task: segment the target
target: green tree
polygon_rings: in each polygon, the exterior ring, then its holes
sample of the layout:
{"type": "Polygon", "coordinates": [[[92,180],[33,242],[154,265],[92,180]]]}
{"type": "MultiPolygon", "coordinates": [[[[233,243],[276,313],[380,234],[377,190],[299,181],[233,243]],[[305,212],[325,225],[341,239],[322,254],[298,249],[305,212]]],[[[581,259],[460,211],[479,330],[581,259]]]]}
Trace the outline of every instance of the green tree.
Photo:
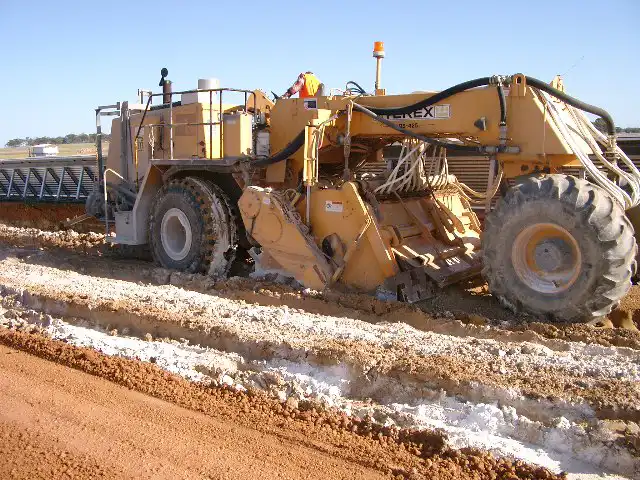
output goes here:
{"type": "Polygon", "coordinates": [[[597,129],[603,133],[607,133],[607,129],[606,122],[601,118],[597,118],[593,123],[593,124],[597,129]]]}
{"type": "Polygon", "coordinates": [[[5,145],[6,147],[10,147],[12,148],[21,146],[25,144],[25,140],[20,138],[16,138],[8,141],[5,145]]]}
{"type": "MultiPolygon", "coordinates": [[[[640,133],[640,127],[628,127],[624,128],[616,126],[615,129],[616,133],[640,133]]],[[[601,118],[597,118],[592,124],[600,131],[606,134],[607,130],[606,122],[601,118]]]]}

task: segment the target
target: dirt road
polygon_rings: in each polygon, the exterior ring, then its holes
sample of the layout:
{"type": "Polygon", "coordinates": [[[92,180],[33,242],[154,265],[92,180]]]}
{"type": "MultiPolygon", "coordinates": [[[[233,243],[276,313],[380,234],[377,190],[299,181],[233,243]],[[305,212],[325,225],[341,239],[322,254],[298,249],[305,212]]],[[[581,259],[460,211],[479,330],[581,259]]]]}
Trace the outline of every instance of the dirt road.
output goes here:
{"type": "Polygon", "coordinates": [[[304,446],[307,442],[299,437],[297,442],[275,432],[270,434],[251,429],[223,417],[215,418],[156,399],[75,370],[40,359],[16,350],[0,346],[0,439],[0,478],[114,478],[224,478],[228,479],[271,478],[286,479],[317,478],[382,479],[382,473],[345,460],[330,446],[318,442],[313,448],[304,446]]]}
{"type": "Polygon", "coordinates": [[[285,408],[261,395],[254,397],[221,389],[208,389],[173,376],[150,364],[102,355],[92,350],[74,347],[36,335],[4,330],[0,334],[0,369],[0,478],[185,478],[269,478],[296,479],[389,478],[428,479],[489,478],[509,479],[518,478],[545,479],[559,478],[544,469],[508,460],[500,460],[478,451],[458,452],[445,447],[438,435],[406,433],[393,438],[382,430],[363,435],[354,433],[365,426],[349,422],[328,412],[324,415],[285,408]],[[27,351],[63,364],[59,365],[30,355],[27,351]],[[129,389],[103,379],[128,385],[129,389]],[[68,367],[91,372],[94,376],[68,367]]]}

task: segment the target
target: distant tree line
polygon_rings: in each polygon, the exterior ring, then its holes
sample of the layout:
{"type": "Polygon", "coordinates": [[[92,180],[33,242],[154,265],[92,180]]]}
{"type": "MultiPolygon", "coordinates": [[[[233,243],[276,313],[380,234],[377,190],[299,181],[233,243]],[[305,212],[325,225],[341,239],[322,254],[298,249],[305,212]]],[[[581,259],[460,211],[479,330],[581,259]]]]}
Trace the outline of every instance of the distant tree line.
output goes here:
{"type": "MultiPolygon", "coordinates": [[[[606,123],[602,118],[597,118],[593,123],[596,128],[605,134],[607,132],[606,123]]],[[[627,128],[615,127],[616,133],[640,133],[640,127],[629,127],[627,128]]]]}
{"type": "MultiPolygon", "coordinates": [[[[68,134],[64,136],[52,137],[45,136],[32,138],[31,137],[10,139],[5,145],[7,147],[24,147],[42,144],[65,144],[88,143],[95,143],[97,134],[93,133],[90,134],[82,133],[80,134],[68,134]]],[[[110,134],[102,134],[102,140],[105,141],[110,140],[110,134]]]]}

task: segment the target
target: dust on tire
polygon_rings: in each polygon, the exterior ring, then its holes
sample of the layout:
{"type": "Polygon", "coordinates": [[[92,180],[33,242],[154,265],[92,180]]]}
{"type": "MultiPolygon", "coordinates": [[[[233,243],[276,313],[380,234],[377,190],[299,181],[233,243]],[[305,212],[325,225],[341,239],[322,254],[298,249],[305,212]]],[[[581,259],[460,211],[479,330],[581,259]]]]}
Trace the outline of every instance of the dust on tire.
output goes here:
{"type": "Polygon", "coordinates": [[[159,190],[154,199],[150,215],[149,242],[154,260],[164,267],[192,273],[204,273],[216,278],[225,278],[234,259],[238,239],[237,228],[232,216],[229,200],[224,192],[216,185],[204,179],[193,177],[186,177],[169,181],[159,190]],[[190,223],[192,240],[190,249],[183,259],[176,261],[167,254],[162,244],[160,231],[163,216],[170,208],[177,208],[185,214],[190,223]]]}
{"type": "Polygon", "coordinates": [[[483,272],[492,293],[501,303],[515,311],[524,311],[556,320],[571,321],[586,320],[609,314],[631,287],[631,277],[636,268],[636,246],[633,228],[621,206],[602,189],[584,180],[564,175],[553,174],[542,177],[530,177],[511,188],[495,209],[487,218],[483,238],[483,272]],[[541,293],[529,287],[518,278],[511,261],[511,246],[519,232],[528,225],[540,222],[552,222],[568,230],[578,241],[581,251],[580,276],[567,290],[557,295],[541,293]]]}

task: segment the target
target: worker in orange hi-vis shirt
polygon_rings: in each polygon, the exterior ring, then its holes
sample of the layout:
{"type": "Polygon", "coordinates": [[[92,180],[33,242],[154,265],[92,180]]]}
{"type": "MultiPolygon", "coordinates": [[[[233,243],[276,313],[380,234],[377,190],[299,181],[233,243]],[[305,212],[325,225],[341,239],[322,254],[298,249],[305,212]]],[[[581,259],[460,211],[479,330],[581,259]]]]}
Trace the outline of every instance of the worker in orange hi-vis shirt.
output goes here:
{"type": "Polygon", "coordinates": [[[296,81],[281,98],[288,98],[298,93],[300,98],[304,98],[315,97],[320,91],[320,95],[322,95],[323,85],[317,77],[312,72],[308,71],[299,75],[296,81]]]}

